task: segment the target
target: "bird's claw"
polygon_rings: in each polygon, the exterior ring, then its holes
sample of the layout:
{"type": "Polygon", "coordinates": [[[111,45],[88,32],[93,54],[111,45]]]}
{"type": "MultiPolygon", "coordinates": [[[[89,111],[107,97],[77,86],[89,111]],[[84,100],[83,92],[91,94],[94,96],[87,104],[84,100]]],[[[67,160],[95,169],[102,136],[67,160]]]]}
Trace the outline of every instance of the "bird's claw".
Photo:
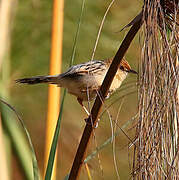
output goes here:
{"type": "Polygon", "coordinates": [[[99,118],[98,121],[97,120],[96,124],[93,124],[91,117],[89,116],[90,117],[86,118],[85,119],[86,124],[91,125],[93,126],[91,127],[97,128],[98,126],[99,118]]]}

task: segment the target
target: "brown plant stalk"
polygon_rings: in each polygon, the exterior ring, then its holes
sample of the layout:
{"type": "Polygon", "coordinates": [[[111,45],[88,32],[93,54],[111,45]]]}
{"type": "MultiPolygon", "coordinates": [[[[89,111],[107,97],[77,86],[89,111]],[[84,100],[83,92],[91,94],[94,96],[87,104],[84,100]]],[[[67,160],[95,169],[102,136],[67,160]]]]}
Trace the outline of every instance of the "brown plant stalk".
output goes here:
{"type": "Polygon", "coordinates": [[[117,71],[119,65],[121,61],[129,47],[132,41],[140,28],[142,24],[142,19],[143,21],[142,14],[144,13],[140,13],[140,17],[136,18],[135,19],[134,23],[133,23],[131,28],[127,34],[121,45],[118,50],[108,71],[100,89],[100,98],[98,95],[97,97],[92,108],[91,113],[87,121],[90,122],[86,124],[81,140],[76,154],[69,176],[69,180],[74,180],[78,178],[80,173],[81,167],[82,166],[89,143],[93,130],[97,122],[98,117],[103,104],[103,102],[104,98],[101,101],[101,97],[107,97],[106,96],[108,91],[115,75],[117,71]]]}

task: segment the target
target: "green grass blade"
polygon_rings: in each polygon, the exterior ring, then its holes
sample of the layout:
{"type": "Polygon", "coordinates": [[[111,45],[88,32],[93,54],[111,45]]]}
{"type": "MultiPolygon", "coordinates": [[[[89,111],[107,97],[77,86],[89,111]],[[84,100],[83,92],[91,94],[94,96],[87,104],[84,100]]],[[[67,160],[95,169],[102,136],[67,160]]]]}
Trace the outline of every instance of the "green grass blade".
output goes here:
{"type": "Polygon", "coordinates": [[[80,16],[79,18],[77,30],[75,36],[74,43],[73,44],[72,55],[69,65],[70,67],[73,63],[76,51],[77,46],[77,42],[79,35],[80,28],[81,26],[82,16],[84,11],[85,1],[86,0],[83,0],[82,3],[81,7],[80,16]]]}
{"type": "MultiPolygon", "coordinates": [[[[17,112],[14,107],[13,107],[8,103],[5,101],[1,99],[0,98],[0,102],[4,104],[8,107],[14,112],[23,128],[24,131],[28,140],[29,145],[30,147],[32,158],[33,174],[34,178],[32,179],[36,180],[39,180],[40,178],[38,167],[38,165],[35,153],[31,139],[28,131],[23,121],[17,112]]],[[[7,112],[6,111],[1,105],[1,109],[3,109],[3,111],[1,112],[7,112]]],[[[31,175],[28,175],[29,179],[31,179],[30,176],[31,175]]],[[[2,114],[2,115],[4,118],[3,113],[2,114]]],[[[28,169],[27,171],[29,171],[28,169]]]]}
{"type": "Polygon", "coordinates": [[[54,162],[56,151],[58,140],[58,138],[60,130],[61,121],[63,109],[65,96],[66,96],[66,90],[65,88],[63,95],[62,101],[61,103],[59,115],[55,131],[53,139],[51,148],[49,157],[47,167],[45,176],[45,180],[50,180],[51,178],[53,168],[54,162]]]}
{"type": "MultiPolygon", "coordinates": [[[[64,101],[66,94],[66,90],[64,90],[64,92],[61,105],[60,107],[60,111],[56,127],[53,139],[51,148],[48,162],[46,171],[45,176],[45,180],[50,180],[52,175],[53,166],[55,157],[56,150],[58,139],[60,128],[61,120],[63,109],[64,101]]],[[[79,36],[79,32],[81,24],[82,16],[84,10],[85,0],[83,0],[82,3],[80,16],[77,29],[74,41],[74,43],[72,51],[72,55],[69,65],[70,66],[72,65],[74,60],[77,44],[78,36],[79,36]]],[[[68,179],[68,177],[67,175],[65,179],[68,179]]]]}

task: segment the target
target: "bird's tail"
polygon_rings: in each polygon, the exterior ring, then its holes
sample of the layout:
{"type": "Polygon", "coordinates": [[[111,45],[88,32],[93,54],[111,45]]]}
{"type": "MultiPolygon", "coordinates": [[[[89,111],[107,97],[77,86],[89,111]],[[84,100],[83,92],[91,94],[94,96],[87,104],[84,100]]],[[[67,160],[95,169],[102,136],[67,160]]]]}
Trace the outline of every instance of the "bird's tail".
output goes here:
{"type": "Polygon", "coordinates": [[[58,84],[58,76],[52,76],[48,75],[50,76],[36,76],[29,78],[17,79],[16,82],[17,83],[32,84],[30,85],[34,84],[43,83],[58,84]]]}

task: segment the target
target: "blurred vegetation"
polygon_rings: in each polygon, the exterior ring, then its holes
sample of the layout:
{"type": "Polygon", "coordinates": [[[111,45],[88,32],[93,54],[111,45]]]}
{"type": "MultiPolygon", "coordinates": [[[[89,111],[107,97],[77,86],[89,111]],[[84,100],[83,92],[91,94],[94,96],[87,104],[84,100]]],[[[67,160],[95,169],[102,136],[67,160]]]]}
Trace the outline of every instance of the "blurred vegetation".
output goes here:
{"type": "MultiPolygon", "coordinates": [[[[43,162],[45,138],[45,126],[47,106],[47,85],[38,85],[32,86],[18,85],[13,82],[17,78],[48,74],[48,70],[50,51],[52,5],[52,1],[33,0],[31,1],[19,1],[16,10],[16,15],[14,19],[12,31],[11,48],[10,59],[11,57],[11,77],[10,88],[13,104],[22,116],[30,133],[36,150],[37,158],[41,171],[43,170],[43,162]]],[[[65,102],[65,107],[62,122],[59,149],[58,162],[57,179],[63,179],[68,173],[71,167],[78,143],[85,124],[84,119],[86,115],[73,96],[67,95],[65,102]]],[[[103,59],[114,56],[127,30],[119,32],[121,28],[129,22],[139,11],[142,5],[142,1],[136,1],[122,0],[115,2],[110,11],[105,22],[96,53],[95,59],[103,59]]],[[[108,1],[97,0],[95,1],[86,1],[86,2],[77,48],[75,60],[75,64],[87,61],[91,58],[99,26],[105,11],[110,2],[108,1]]],[[[71,56],[73,44],[80,12],[81,0],[74,1],[69,0],[65,1],[64,18],[63,66],[63,71],[67,70],[71,56]]],[[[99,153],[101,163],[100,165],[97,156],[92,160],[89,161],[89,166],[94,179],[117,179],[113,159],[112,145],[109,145],[99,153]],[[103,173],[99,167],[102,165],[103,173]]],[[[130,175],[129,156],[128,145],[130,142],[121,131],[116,140],[116,156],[119,167],[119,172],[121,179],[129,179],[130,175]]],[[[125,98],[118,120],[118,125],[121,126],[128,120],[136,114],[137,106],[137,92],[125,98]]],[[[98,146],[102,143],[111,136],[111,129],[107,114],[101,118],[99,126],[96,130],[96,138],[98,146]]],[[[125,57],[136,71],[139,58],[139,39],[136,38],[125,57]]],[[[16,163],[14,163],[13,174],[13,179],[22,179],[21,172],[16,163]]],[[[119,101],[109,109],[112,116],[115,119],[121,101],[119,101]]],[[[109,104],[121,95],[120,90],[105,103],[109,104]]],[[[138,80],[135,75],[129,75],[125,83],[138,80]]],[[[126,131],[128,135],[132,138],[134,134],[129,126],[126,131]]],[[[87,179],[86,171],[83,169],[80,179],[87,179]]],[[[89,152],[92,152],[96,147],[93,140],[89,152]]],[[[133,89],[128,88],[121,94],[126,94],[133,89]]]]}

